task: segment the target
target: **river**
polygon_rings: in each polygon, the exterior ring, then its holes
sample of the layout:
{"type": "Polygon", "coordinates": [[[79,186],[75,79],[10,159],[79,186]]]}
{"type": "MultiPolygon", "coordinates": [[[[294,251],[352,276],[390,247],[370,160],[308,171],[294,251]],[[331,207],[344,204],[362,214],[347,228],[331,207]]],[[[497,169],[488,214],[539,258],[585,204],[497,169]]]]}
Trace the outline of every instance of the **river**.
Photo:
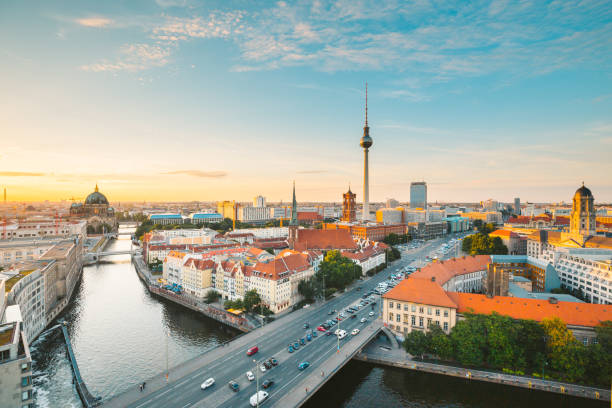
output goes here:
{"type": "MultiPolygon", "coordinates": [[[[235,330],[227,328],[214,321],[162,299],[152,297],[138,278],[128,255],[118,255],[105,258],[105,263],[85,267],[81,281],[70,304],[57,320],[67,322],[72,343],[82,376],[92,394],[105,399],[139,383],[171,366],[181,363],[238,334],[235,330]]],[[[471,407],[590,407],[607,406],[593,401],[484,383],[376,366],[360,362],[350,362],[318,393],[307,403],[306,408],[342,407],[471,407]]],[[[41,407],[81,407],[81,403],[72,383],[72,375],[61,334],[57,330],[40,337],[31,346],[34,363],[34,383],[36,406],[41,407]]],[[[107,245],[107,250],[126,250],[131,246],[127,235],[107,245]]]]}

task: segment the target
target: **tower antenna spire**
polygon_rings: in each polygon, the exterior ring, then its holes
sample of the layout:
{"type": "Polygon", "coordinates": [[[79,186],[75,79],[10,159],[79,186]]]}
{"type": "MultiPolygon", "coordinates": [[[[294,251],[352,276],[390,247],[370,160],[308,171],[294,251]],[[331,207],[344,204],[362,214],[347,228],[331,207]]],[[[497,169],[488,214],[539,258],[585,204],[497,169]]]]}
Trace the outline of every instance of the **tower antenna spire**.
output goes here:
{"type": "Polygon", "coordinates": [[[367,94],[367,82],[366,80],[365,87],[365,125],[367,128],[368,124],[368,110],[367,99],[368,101],[367,94]]]}

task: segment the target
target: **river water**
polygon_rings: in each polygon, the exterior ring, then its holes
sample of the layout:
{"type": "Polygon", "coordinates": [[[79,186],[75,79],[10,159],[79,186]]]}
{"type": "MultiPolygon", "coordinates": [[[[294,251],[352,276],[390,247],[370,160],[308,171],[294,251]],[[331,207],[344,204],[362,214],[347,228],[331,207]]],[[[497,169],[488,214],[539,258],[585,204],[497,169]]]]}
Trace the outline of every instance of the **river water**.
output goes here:
{"type": "MultiPolygon", "coordinates": [[[[105,399],[139,383],[171,366],[181,363],[238,334],[235,330],[227,328],[212,320],[162,299],[152,297],[139,279],[130,261],[129,254],[106,257],[105,263],[84,267],[82,279],[72,301],[58,320],[66,322],[82,376],[92,394],[105,399]]],[[[607,406],[590,401],[478,382],[467,382],[463,380],[371,365],[360,362],[351,362],[308,402],[306,408],[341,407],[492,407],[586,407],[607,406]]],[[[31,346],[34,363],[34,384],[37,407],[81,407],[81,403],[72,383],[72,375],[61,333],[56,330],[38,338],[31,346]]],[[[107,246],[107,250],[126,250],[131,245],[128,237],[121,237],[107,246]]]]}

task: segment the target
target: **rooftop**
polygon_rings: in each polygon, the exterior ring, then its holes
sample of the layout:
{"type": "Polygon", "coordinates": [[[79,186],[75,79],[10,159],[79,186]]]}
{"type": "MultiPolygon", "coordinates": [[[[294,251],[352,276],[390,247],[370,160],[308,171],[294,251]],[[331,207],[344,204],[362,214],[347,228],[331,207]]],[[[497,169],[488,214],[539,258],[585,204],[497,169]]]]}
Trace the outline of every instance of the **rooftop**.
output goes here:
{"type": "MultiPolygon", "coordinates": [[[[5,293],[9,293],[15,284],[21,280],[21,279],[35,271],[37,269],[33,269],[31,270],[24,270],[20,271],[15,275],[9,278],[5,281],[5,293]]],[[[10,275],[6,274],[4,275],[7,277],[10,275]]]]}
{"type": "Polygon", "coordinates": [[[457,308],[457,304],[451,299],[438,283],[429,278],[428,279],[418,278],[414,274],[403,280],[383,296],[386,299],[433,305],[453,308],[457,308]]]}
{"type": "Polygon", "coordinates": [[[485,270],[491,261],[491,257],[488,255],[478,255],[474,256],[466,256],[459,258],[453,258],[449,260],[431,263],[420,270],[412,274],[410,277],[430,279],[435,276],[437,284],[443,285],[455,276],[485,270]]]}
{"type": "Polygon", "coordinates": [[[44,254],[41,257],[41,259],[48,258],[52,258],[54,259],[67,257],[68,252],[74,247],[75,243],[71,240],[67,241],[61,242],[55,245],[51,248],[44,254]]]}
{"type": "Polygon", "coordinates": [[[1,325],[0,326],[0,347],[3,346],[10,344],[13,342],[14,333],[16,328],[16,322],[11,322],[13,323],[9,323],[1,325]]]}

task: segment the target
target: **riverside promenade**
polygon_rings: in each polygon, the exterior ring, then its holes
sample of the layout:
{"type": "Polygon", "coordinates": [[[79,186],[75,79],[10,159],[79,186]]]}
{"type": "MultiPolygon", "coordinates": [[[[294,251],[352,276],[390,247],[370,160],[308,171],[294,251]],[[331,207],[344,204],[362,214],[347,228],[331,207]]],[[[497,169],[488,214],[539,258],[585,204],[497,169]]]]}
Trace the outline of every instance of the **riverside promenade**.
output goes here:
{"type": "Polygon", "coordinates": [[[395,349],[382,346],[378,341],[373,341],[359,353],[355,355],[354,359],[365,362],[412,370],[463,378],[469,381],[473,380],[489,382],[539,391],[543,391],[605,401],[611,401],[611,390],[584,386],[574,384],[528,377],[512,375],[504,373],[457,367],[413,360],[411,355],[402,349],[395,349]]]}
{"type": "Polygon", "coordinates": [[[186,294],[179,294],[163,289],[157,282],[157,278],[151,274],[142,257],[138,255],[133,255],[132,261],[139,277],[145,284],[149,292],[181,305],[204,315],[243,332],[249,332],[257,327],[253,322],[243,317],[232,314],[223,309],[218,308],[208,304],[186,294]]]}

